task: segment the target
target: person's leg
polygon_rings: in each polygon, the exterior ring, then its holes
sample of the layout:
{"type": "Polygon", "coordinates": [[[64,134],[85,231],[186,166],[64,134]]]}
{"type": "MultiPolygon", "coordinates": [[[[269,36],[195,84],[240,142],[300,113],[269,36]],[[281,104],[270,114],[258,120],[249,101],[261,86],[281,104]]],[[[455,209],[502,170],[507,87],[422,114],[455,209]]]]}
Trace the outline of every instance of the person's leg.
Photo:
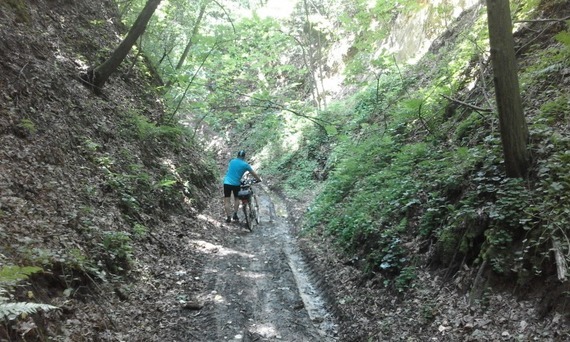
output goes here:
{"type": "Polygon", "coordinates": [[[227,217],[230,217],[232,212],[231,209],[231,197],[224,197],[224,206],[225,212],[227,217]]]}
{"type": "Polygon", "coordinates": [[[237,214],[238,208],[239,210],[240,201],[238,197],[238,193],[240,189],[240,187],[238,186],[233,189],[234,203],[233,219],[236,221],[238,221],[239,220],[237,214]]]}
{"type": "Polygon", "coordinates": [[[232,191],[231,186],[224,184],[224,209],[226,216],[226,222],[231,222],[231,195],[232,191]]]}
{"type": "Polygon", "coordinates": [[[234,203],[234,220],[237,220],[237,212],[239,208],[240,203],[239,199],[236,199],[234,203]]]}

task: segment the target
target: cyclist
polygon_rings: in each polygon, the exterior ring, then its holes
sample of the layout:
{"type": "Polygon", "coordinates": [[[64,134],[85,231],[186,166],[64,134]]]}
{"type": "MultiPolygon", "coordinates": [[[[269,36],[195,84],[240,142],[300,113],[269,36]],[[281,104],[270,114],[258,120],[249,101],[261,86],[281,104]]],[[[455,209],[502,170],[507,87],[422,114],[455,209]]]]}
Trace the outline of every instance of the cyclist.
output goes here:
{"type": "Polygon", "coordinates": [[[232,217],[230,216],[231,210],[231,194],[233,193],[234,198],[233,215],[233,221],[239,221],[237,214],[240,202],[238,198],[238,194],[240,187],[241,179],[245,172],[250,172],[258,182],[261,182],[261,178],[257,175],[253,169],[245,160],[246,151],[240,150],[237,154],[237,158],[232,159],[229,163],[227,171],[224,180],[223,188],[224,190],[224,207],[226,215],[226,222],[231,222],[232,217]]]}

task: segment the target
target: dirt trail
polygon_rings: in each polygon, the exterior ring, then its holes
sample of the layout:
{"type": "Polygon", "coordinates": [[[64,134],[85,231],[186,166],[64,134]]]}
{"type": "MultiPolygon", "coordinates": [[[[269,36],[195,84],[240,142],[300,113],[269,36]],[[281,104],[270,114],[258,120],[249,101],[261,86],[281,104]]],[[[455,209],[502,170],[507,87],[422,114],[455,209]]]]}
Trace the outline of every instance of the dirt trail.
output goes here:
{"type": "MultiPolygon", "coordinates": [[[[220,238],[219,245],[196,240],[191,242],[198,248],[209,251],[210,258],[205,267],[202,278],[206,286],[197,300],[205,305],[195,316],[201,316],[202,329],[194,330],[194,335],[199,331],[202,336],[192,336],[200,341],[336,341],[336,327],[319,294],[310,281],[310,273],[296,246],[295,239],[290,234],[291,226],[289,222],[285,205],[267,190],[258,186],[256,192],[260,201],[260,225],[252,232],[247,231],[241,223],[223,224],[218,225],[227,232],[220,238]]],[[[221,213],[213,215],[222,218],[221,213]]]]}

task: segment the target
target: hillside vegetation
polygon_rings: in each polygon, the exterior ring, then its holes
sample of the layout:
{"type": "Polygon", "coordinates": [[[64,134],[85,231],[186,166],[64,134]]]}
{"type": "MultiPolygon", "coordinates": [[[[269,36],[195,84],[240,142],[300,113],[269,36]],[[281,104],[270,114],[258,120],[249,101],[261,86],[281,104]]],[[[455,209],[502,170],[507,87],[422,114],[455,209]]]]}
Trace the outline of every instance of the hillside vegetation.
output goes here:
{"type": "MultiPolygon", "coordinates": [[[[567,258],[569,250],[569,184],[568,72],[570,53],[568,23],[563,20],[531,20],[535,18],[567,18],[566,3],[544,2],[531,12],[515,11],[515,20],[526,20],[517,25],[515,36],[525,114],[528,121],[533,164],[527,180],[506,177],[494,99],[493,76],[489,61],[484,10],[479,7],[463,14],[431,47],[428,53],[415,65],[400,66],[389,58],[382,60],[382,71],[373,82],[349,98],[331,104],[318,118],[335,124],[334,130],[313,126],[303,131],[298,148],[267,164],[274,174],[282,177],[283,192],[299,199],[312,194],[305,189],[320,187],[302,222],[302,232],[315,256],[319,272],[328,274],[328,284],[352,282],[360,285],[335,292],[340,308],[348,316],[385,317],[379,325],[358,324],[351,330],[357,341],[368,335],[391,339],[401,335],[401,328],[413,337],[440,327],[440,332],[461,330],[476,340],[485,336],[501,336],[478,331],[492,328],[473,325],[473,315],[461,313],[470,310],[484,316],[498,314],[505,304],[496,294],[506,291],[519,299],[538,299],[535,319],[568,314],[567,258]],[[326,262],[332,249],[322,247],[322,240],[331,243],[358,275],[343,274],[326,262]],[[451,288],[455,295],[436,292],[436,297],[424,296],[435,291],[434,283],[451,288]],[[362,284],[370,290],[367,294],[354,294],[362,284]],[[402,316],[415,318],[408,324],[402,324],[402,316]],[[422,304],[420,312],[414,310],[413,302],[422,304]],[[400,325],[398,329],[390,328],[391,324],[400,325]]],[[[527,324],[520,315],[512,314],[512,324],[500,323],[507,336],[525,340],[540,336],[545,331],[520,328],[516,324],[527,324]]],[[[569,337],[562,332],[542,335],[546,339],[563,340],[569,337]]],[[[458,338],[446,333],[450,341],[458,338]]]]}
{"type": "MultiPolygon", "coordinates": [[[[388,64],[376,85],[354,95],[351,106],[331,107],[320,117],[332,123],[348,117],[332,134],[318,129],[309,130],[304,137],[304,146],[287,159],[306,165],[312,163],[311,169],[327,177],[324,189],[311,206],[305,224],[306,231],[318,230],[334,236],[340,247],[363,260],[369,271],[391,274],[413,273],[410,268],[427,264],[445,267],[451,275],[464,265],[477,265],[517,281],[523,287],[535,277],[556,275],[555,262],[551,253],[553,240],[566,246],[567,206],[567,182],[568,134],[565,115],[568,103],[566,72],[568,65],[568,32],[563,21],[553,24],[540,38],[542,45],[528,43],[536,39],[529,25],[545,24],[537,22],[520,28],[517,34],[526,115],[530,126],[534,165],[527,180],[506,178],[496,115],[494,110],[492,76],[484,53],[478,49],[485,44],[485,23],[482,16],[465,16],[450,33],[457,32],[456,37],[446,37],[445,44],[435,44],[421,62],[402,71],[388,64]],[[413,249],[422,250],[427,258],[419,263],[412,261],[413,249]],[[457,31],[468,27],[469,31],[457,31]]],[[[404,286],[407,282],[397,277],[396,282],[404,286]]]]}

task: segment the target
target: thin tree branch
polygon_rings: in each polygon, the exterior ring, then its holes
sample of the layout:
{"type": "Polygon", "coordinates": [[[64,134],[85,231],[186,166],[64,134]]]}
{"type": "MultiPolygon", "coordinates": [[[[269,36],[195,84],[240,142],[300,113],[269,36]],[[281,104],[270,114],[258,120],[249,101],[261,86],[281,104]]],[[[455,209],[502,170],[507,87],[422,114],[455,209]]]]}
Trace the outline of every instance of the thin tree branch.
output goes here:
{"type": "Polygon", "coordinates": [[[197,132],[197,131],[200,125],[210,113],[208,112],[205,113],[205,114],[201,116],[201,117],[195,124],[195,125],[192,137],[190,138],[195,139],[197,132]]]}
{"type": "Polygon", "coordinates": [[[217,46],[217,42],[208,52],[208,53],[205,57],[200,65],[193,75],[188,84],[185,90],[183,95],[177,105],[175,109],[168,119],[168,122],[171,122],[174,117],[179,109],[189,89],[198,73],[204,65],[206,61],[217,46]]]}
{"type": "MultiPolygon", "coordinates": [[[[297,111],[291,109],[282,104],[276,102],[268,99],[263,99],[237,91],[233,89],[232,90],[222,87],[217,88],[225,91],[236,94],[240,96],[248,98],[255,101],[262,102],[266,103],[268,105],[259,105],[251,103],[246,106],[252,107],[265,108],[277,109],[289,112],[297,116],[305,118],[313,122],[318,125],[324,129],[324,125],[331,125],[336,127],[337,126],[328,121],[318,118],[305,115],[297,111]]],[[[236,108],[236,106],[227,106],[224,108],[236,108]]]]}
{"type": "Polygon", "coordinates": [[[515,53],[517,55],[524,49],[535,41],[539,39],[550,27],[551,26],[547,26],[544,28],[537,34],[525,44],[518,48],[515,53]]]}
{"type": "Polygon", "coordinates": [[[443,94],[441,94],[441,96],[448,100],[461,105],[472,109],[481,112],[493,112],[493,110],[492,109],[480,107],[464,102],[457,99],[455,99],[443,94]]]}
{"type": "MultiPolygon", "coordinates": [[[[289,112],[295,115],[306,119],[312,122],[317,125],[322,129],[326,130],[324,125],[328,125],[338,127],[334,124],[328,121],[319,118],[306,115],[294,110],[287,107],[283,105],[270,100],[256,98],[252,96],[237,92],[233,92],[241,96],[247,97],[255,101],[261,102],[265,102],[267,104],[260,104],[250,103],[242,107],[250,107],[281,110],[289,112]]],[[[217,110],[224,109],[237,109],[239,106],[224,106],[222,107],[218,107],[212,108],[217,110]]],[[[220,88],[221,89],[227,90],[228,89],[220,88]]]]}
{"type": "Polygon", "coordinates": [[[276,109],[289,112],[295,115],[306,119],[312,122],[318,126],[322,129],[326,131],[324,124],[331,124],[321,119],[308,116],[279,104],[272,101],[271,100],[259,99],[254,98],[255,100],[260,101],[267,102],[270,106],[264,105],[260,105],[252,104],[248,105],[251,107],[256,107],[276,109]]]}
{"type": "Polygon", "coordinates": [[[224,6],[221,5],[218,1],[214,0],[212,0],[213,2],[219,6],[226,15],[228,17],[228,21],[229,21],[232,27],[235,36],[236,34],[237,36],[237,32],[233,22],[230,15],[227,12],[224,6]]]}
{"type": "Polygon", "coordinates": [[[418,110],[418,117],[420,120],[420,121],[428,133],[429,134],[435,137],[437,136],[431,131],[431,130],[425,121],[422,116],[422,110],[423,102],[419,105],[418,110]]]}

